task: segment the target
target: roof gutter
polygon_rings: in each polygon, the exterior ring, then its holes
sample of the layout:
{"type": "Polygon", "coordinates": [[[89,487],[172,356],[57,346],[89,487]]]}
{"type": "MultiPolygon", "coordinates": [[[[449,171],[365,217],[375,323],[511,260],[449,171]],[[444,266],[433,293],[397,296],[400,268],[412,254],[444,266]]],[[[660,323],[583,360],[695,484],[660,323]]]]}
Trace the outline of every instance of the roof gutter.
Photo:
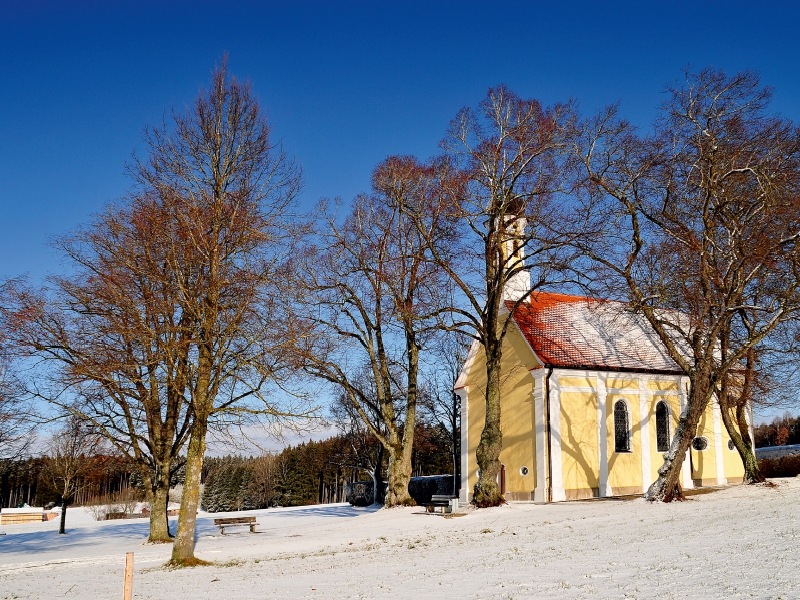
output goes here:
{"type": "Polygon", "coordinates": [[[615,372],[658,375],[668,375],[672,376],[681,375],[681,376],[686,374],[680,370],[655,369],[649,368],[637,368],[609,366],[602,366],[594,364],[576,364],[567,365],[557,365],[557,368],[569,370],[591,370],[603,372],[615,372]]]}

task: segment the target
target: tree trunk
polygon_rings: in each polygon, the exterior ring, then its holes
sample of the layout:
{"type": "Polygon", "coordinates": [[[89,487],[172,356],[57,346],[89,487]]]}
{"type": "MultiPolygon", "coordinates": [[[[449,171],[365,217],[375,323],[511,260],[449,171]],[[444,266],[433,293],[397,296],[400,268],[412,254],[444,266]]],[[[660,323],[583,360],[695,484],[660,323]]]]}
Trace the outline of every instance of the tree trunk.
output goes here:
{"type": "Polygon", "coordinates": [[[169,530],[167,511],[167,507],[169,499],[169,482],[167,478],[166,485],[160,478],[155,489],[148,486],[147,499],[150,506],[150,531],[148,539],[148,543],[168,543],[173,542],[169,530]]]}
{"type": "Polygon", "coordinates": [[[379,443],[377,457],[374,469],[372,471],[372,476],[374,484],[373,504],[382,504],[380,498],[385,499],[385,492],[383,484],[383,458],[385,453],[385,449],[383,445],[379,443]]]}
{"type": "Polygon", "coordinates": [[[496,341],[492,344],[487,344],[486,351],[487,360],[486,365],[487,380],[486,395],[486,415],[484,428],[482,432],[476,454],[477,463],[480,469],[480,475],[474,488],[473,503],[479,507],[488,507],[501,505],[505,502],[497,484],[497,477],[500,470],[500,463],[499,458],[502,447],[502,434],[500,426],[500,368],[501,352],[500,343],[496,341]],[[496,346],[490,349],[490,345],[496,346]]]}
{"type": "Polygon", "coordinates": [[[711,397],[712,388],[709,375],[697,376],[692,381],[686,408],[680,418],[670,448],[664,455],[664,463],[658,470],[659,476],[645,494],[645,498],[652,501],[668,502],[685,499],[680,484],[680,476],[684,460],[696,433],[699,422],[711,397]]]}
{"type": "Polygon", "coordinates": [[[201,478],[207,428],[206,421],[196,418],[192,426],[187,452],[186,472],[177,529],[173,544],[172,557],[170,563],[177,566],[189,566],[205,563],[194,556],[196,518],[200,503],[200,492],[201,478]]]}
{"type": "Polygon", "coordinates": [[[737,422],[735,426],[728,410],[724,409],[721,410],[722,418],[731,439],[740,455],[745,471],[743,479],[744,483],[749,484],[764,483],[766,479],[761,472],[756,458],[754,453],[752,441],[749,431],[749,425],[745,416],[746,406],[736,406],[736,412],[737,422]]]}
{"type": "Polygon", "coordinates": [[[411,325],[406,325],[406,333],[408,356],[408,388],[406,394],[406,420],[401,436],[398,431],[391,432],[390,439],[391,444],[388,479],[388,488],[384,505],[389,507],[415,504],[408,491],[408,486],[412,473],[412,458],[416,419],[417,378],[418,368],[418,350],[411,325]]]}
{"type": "Polygon", "coordinates": [[[68,503],[67,499],[62,499],[62,505],[60,517],[59,534],[65,534],[65,521],[68,503]]]}
{"type": "MultiPolygon", "coordinates": [[[[416,421],[417,386],[419,367],[419,346],[417,345],[415,329],[416,323],[407,315],[403,316],[406,346],[407,366],[406,415],[402,433],[397,428],[396,421],[391,420],[389,440],[389,458],[388,487],[384,503],[385,507],[389,507],[415,504],[408,491],[408,486],[412,473],[412,458],[416,421]]],[[[413,304],[413,295],[410,290],[406,298],[407,305],[413,304]]]]}
{"type": "Polygon", "coordinates": [[[379,489],[380,481],[377,475],[377,469],[372,470],[368,472],[372,479],[373,483],[373,501],[370,506],[380,506],[381,504],[378,499],[379,497],[379,489]]]}
{"type": "Polygon", "coordinates": [[[408,492],[408,484],[411,477],[412,465],[411,456],[412,444],[408,444],[401,448],[395,448],[390,452],[388,482],[388,487],[384,504],[387,508],[395,506],[409,505],[414,503],[408,492]]]}

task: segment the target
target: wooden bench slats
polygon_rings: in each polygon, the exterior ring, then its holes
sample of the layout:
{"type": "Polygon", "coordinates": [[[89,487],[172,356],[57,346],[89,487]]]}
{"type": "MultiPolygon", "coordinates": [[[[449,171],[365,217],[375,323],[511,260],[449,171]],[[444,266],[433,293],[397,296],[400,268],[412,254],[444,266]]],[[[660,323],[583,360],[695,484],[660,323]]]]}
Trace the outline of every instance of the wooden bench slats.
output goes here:
{"type": "Polygon", "coordinates": [[[443,513],[451,513],[451,501],[457,497],[450,495],[432,495],[430,501],[421,504],[425,507],[427,512],[433,512],[435,507],[441,507],[443,513]]]}
{"type": "Polygon", "coordinates": [[[231,524],[244,524],[255,523],[257,517],[238,517],[236,518],[218,518],[214,519],[215,525],[219,525],[224,524],[226,525],[231,524]]]}
{"type": "Polygon", "coordinates": [[[5,525],[41,522],[45,520],[43,511],[40,509],[37,511],[24,512],[18,509],[14,511],[9,511],[8,509],[4,509],[0,514],[0,524],[5,525]]]}
{"type": "Polygon", "coordinates": [[[255,526],[260,524],[256,522],[256,517],[238,517],[236,518],[218,518],[214,519],[214,524],[220,528],[221,535],[225,535],[225,527],[245,526],[249,526],[251,533],[256,533],[255,526]]]}

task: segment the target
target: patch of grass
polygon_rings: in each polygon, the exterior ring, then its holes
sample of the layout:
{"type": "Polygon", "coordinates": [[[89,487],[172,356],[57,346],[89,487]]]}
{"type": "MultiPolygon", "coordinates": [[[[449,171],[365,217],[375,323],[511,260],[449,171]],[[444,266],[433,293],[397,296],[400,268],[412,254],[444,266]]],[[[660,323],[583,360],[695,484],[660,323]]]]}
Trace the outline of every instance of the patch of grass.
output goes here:
{"type": "Polygon", "coordinates": [[[245,560],[235,558],[224,562],[214,562],[213,565],[221,567],[231,567],[240,566],[246,564],[245,560]]]}
{"type": "Polygon", "coordinates": [[[201,566],[211,566],[215,564],[195,557],[191,557],[193,558],[180,560],[172,559],[163,566],[168,570],[171,570],[185,568],[191,568],[201,566]]]}
{"type": "Polygon", "coordinates": [[[501,506],[507,504],[507,502],[504,498],[500,497],[496,497],[494,498],[485,498],[473,499],[472,504],[477,508],[489,508],[501,506]]]}
{"type": "Polygon", "coordinates": [[[479,533],[483,534],[486,534],[493,533],[493,530],[486,528],[488,529],[484,529],[479,533]]]}

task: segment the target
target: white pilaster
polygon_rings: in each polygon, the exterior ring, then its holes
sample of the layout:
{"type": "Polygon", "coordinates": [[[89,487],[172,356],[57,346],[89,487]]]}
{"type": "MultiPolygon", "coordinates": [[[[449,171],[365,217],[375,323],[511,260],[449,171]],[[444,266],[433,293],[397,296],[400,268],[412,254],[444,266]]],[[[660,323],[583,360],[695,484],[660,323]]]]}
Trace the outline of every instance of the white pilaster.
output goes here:
{"type": "Polygon", "coordinates": [[[724,463],[723,446],[722,423],[719,405],[715,397],[712,401],[713,426],[715,451],[716,481],[717,485],[727,485],[727,480],[725,476],[724,463]]]}
{"type": "MultiPolygon", "coordinates": [[[[694,488],[691,470],[691,445],[686,454],[682,467],[682,487],[685,489],[690,489],[694,488]]],[[[682,376],[679,386],[679,392],[681,412],[681,418],[685,412],[687,401],[688,387],[689,383],[688,378],[682,376]]]]}
{"type": "Polygon", "coordinates": [[[468,388],[465,386],[454,391],[459,395],[461,407],[461,454],[460,458],[461,464],[459,501],[465,503],[470,502],[468,484],[468,477],[470,465],[469,456],[468,431],[469,430],[468,411],[468,388]]]}
{"type": "Polygon", "coordinates": [[[598,373],[596,377],[597,403],[597,424],[599,456],[599,497],[609,497],[613,495],[612,489],[608,481],[608,443],[607,420],[607,396],[606,375],[603,373],[598,373]]]}
{"type": "Polygon", "coordinates": [[[648,387],[646,378],[639,377],[639,390],[640,438],[641,459],[642,467],[642,492],[646,493],[651,483],[651,467],[650,433],[649,429],[650,419],[650,406],[652,402],[652,394],[648,387]]]}
{"type": "Polygon", "coordinates": [[[534,379],[534,388],[533,392],[534,404],[535,437],[536,471],[536,482],[534,492],[534,502],[541,503],[547,503],[546,466],[547,459],[546,452],[545,394],[545,369],[538,369],[532,372],[534,379]]]}
{"type": "Polygon", "coordinates": [[[562,445],[560,411],[560,388],[557,375],[554,373],[550,380],[550,404],[549,408],[550,430],[551,445],[550,449],[551,465],[551,485],[552,501],[562,501],[566,500],[565,490],[563,486],[562,465],[562,445]]]}

